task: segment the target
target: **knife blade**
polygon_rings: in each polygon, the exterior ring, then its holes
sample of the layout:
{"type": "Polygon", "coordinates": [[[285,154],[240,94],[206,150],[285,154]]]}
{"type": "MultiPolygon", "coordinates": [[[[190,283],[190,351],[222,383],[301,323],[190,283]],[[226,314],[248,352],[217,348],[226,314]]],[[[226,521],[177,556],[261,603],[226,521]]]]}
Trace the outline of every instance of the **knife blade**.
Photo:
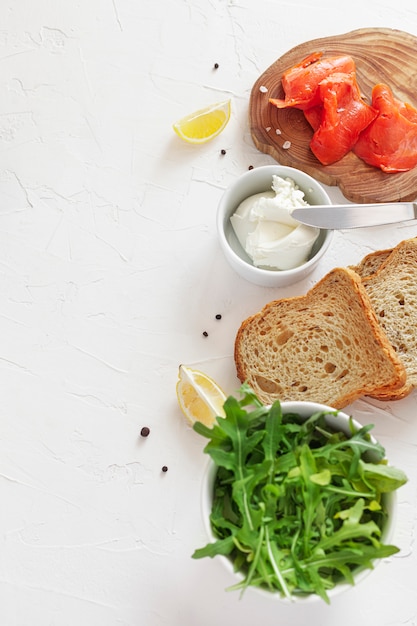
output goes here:
{"type": "Polygon", "coordinates": [[[335,230],[368,227],[395,223],[417,219],[417,202],[393,202],[389,203],[347,204],[319,205],[313,205],[306,207],[292,209],[291,215],[294,219],[304,224],[330,230],[335,230]]]}

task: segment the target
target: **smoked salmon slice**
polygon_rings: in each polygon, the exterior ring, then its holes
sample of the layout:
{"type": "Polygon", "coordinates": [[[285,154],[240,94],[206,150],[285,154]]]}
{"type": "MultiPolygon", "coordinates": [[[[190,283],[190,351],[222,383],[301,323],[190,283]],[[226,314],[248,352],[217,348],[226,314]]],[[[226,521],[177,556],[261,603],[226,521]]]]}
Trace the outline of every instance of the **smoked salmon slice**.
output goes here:
{"type": "MultiPolygon", "coordinates": [[[[335,163],[352,150],[360,135],[377,116],[377,111],[362,99],[354,71],[349,74],[343,73],[334,73],[320,82],[319,91],[321,113],[315,107],[314,116],[310,113],[310,124],[316,128],[310,143],[310,148],[318,160],[324,165],[335,163]]],[[[307,121],[309,118],[309,113],[305,114],[307,121]]]]}
{"type": "Polygon", "coordinates": [[[304,116],[314,131],[316,131],[319,127],[321,122],[323,110],[322,104],[319,104],[304,110],[304,116]]]}
{"type": "Polygon", "coordinates": [[[372,93],[372,106],[378,113],[376,118],[360,135],[354,149],[355,154],[367,163],[380,168],[383,172],[392,173],[408,171],[417,165],[417,110],[410,105],[395,98],[392,91],[388,85],[381,83],[374,86],[372,93]]]}
{"type": "Polygon", "coordinates": [[[372,102],[370,106],[362,97],[357,81],[355,63],[351,56],[345,55],[323,58],[323,52],[314,52],[283,73],[281,80],[285,98],[270,98],[269,103],[279,108],[293,107],[302,110],[305,118],[314,131],[310,143],[310,149],[322,165],[329,165],[338,161],[351,151],[368,164],[379,168],[386,173],[405,172],[417,166],[417,109],[407,103],[395,98],[389,86],[382,83],[375,85],[372,91],[372,102]]]}
{"type": "Polygon", "coordinates": [[[302,110],[312,107],[320,103],[319,88],[319,83],[331,74],[338,72],[350,73],[355,71],[355,64],[352,58],[348,55],[342,55],[334,57],[323,58],[323,52],[314,52],[305,58],[299,63],[285,71],[282,77],[282,86],[284,90],[285,97],[283,99],[277,98],[272,98],[268,101],[279,108],[292,107],[298,108],[302,110]]]}

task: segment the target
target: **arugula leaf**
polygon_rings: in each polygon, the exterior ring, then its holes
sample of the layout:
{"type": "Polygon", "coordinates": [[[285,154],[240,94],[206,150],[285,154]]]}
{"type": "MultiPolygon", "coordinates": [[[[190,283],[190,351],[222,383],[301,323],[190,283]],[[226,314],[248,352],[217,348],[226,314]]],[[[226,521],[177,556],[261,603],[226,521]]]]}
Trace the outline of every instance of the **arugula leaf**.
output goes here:
{"type": "Polygon", "coordinates": [[[387,493],[395,490],[404,484],[407,480],[406,476],[401,470],[381,464],[377,465],[361,461],[360,464],[359,471],[362,478],[365,483],[375,487],[380,493],[387,493]]]}
{"type": "Polygon", "coordinates": [[[241,573],[243,579],[231,588],[243,591],[250,585],[267,588],[290,598],[297,595],[314,593],[329,603],[328,591],[341,582],[353,584],[355,571],[362,568],[372,568],[374,560],[397,553],[399,548],[381,543],[383,525],[387,515],[384,494],[394,491],[408,480],[402,471],[386,464],[384,448],[369,436],[372,425],[365,426],[356,431],[351,420],[350,436],[330,430],[324,413],[318,412],[305,421],[297,414],[283,414],[280,401],[269,407],[264,406],[246,383],[240,388],[241,400],[229,396],[224,405],[225,417],[218,417],[213,429],[196,423],[193,428],[208,440],[205,449],[217,467],[210,521],[217,540],[194,552],[193,558],[214,557],[219,554],[230,558],[236,571],[241,573]]]}

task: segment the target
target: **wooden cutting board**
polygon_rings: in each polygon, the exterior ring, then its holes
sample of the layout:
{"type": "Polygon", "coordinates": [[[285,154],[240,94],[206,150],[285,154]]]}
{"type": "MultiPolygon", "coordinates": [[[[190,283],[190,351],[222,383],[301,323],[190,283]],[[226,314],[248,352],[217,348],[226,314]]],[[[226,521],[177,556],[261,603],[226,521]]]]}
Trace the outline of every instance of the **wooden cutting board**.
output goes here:
{"type": "Polygon", "coordinates": [[[302,111],[290,108],[280,109],[268,103],[268,98],[285,97],[280,79],[285,71],[313,52],[323,51],[325,56],[348,54],[354,59],[357,70],[357,81],[367,102],[371,103],[371,90],[376,83],[384,83],[390,86],[395,96],[417,108],[417,38],[409,33],[387,28],[364,28],[340,35],[312,40],[301,44],[290,50],[276,61],[261,75],[252,88],[249,105],[249,117],[252,139],[259,150],[270,155],[281,164],[297,168],[311,175],[323,183],[331,186],[338,185],[347,199],[357,203],[413,200],[417,198],[417,167],[407,172],[387,174],[376,168],[368,165],[351,152],[335,164],[324,166],[318,161],[309,148],[309,144],[313,131],[305,119],[302,111]]]}

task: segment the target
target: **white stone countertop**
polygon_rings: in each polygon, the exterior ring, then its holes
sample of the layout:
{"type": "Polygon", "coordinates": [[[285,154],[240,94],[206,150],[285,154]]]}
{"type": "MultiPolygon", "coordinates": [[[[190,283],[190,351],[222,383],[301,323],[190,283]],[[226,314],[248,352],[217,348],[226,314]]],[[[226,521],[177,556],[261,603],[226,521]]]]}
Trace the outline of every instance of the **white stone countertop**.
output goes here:
{"type": "MultiPolygon", "coordinates": [[[[413,223],[336,233],[330,250],[309,279],[284,289],[261,288],[244,281],[225,263],[216,238],[215,218],[218,202],[229,182],[249,168],[275,162],[253,146],[246,117],[252,84],[270,64],[298,43],[368,27],[390,27],[417,35],[417,6],[414,1],[266,0],[2,0],[0,16],[0,625],[9,626],[290,626],[401,626],[417,624],[416,578],[417,466],[417,394],[388,405],[361,399],[348,408],[360,422],[376,424],[373,433],[385,445],[389,461],[405,470],[410,480],[400,491],[395,541],[401,552],[380,564],[365,581],[325,605],[322,601],[302,606],[265,599],[252,590],[243,595],[224,591],[233,579],[216,559],[192,560],[191,553],[207,542],[200,506],[201,484],[207,461],[203,440],[186,424],[177,404],[175,388],[179,363],[205,371],[232,395],[238,388],[233,359],[233,341],[241,321],[274,298],[302,294],[334,266],[356,263],[368,252],[392,246],[417,232],[413,223]],[[172,131],[172,123],[187,113],[230,96],[233,114],[224,132],[212,141],[199,147],[184,144],[172,131]],[[139,437],[142,426],[151,428],[149,438],[139,437]]],[[[327,188],[334,201],[344,200],[337,187],[327,188]]]]}

